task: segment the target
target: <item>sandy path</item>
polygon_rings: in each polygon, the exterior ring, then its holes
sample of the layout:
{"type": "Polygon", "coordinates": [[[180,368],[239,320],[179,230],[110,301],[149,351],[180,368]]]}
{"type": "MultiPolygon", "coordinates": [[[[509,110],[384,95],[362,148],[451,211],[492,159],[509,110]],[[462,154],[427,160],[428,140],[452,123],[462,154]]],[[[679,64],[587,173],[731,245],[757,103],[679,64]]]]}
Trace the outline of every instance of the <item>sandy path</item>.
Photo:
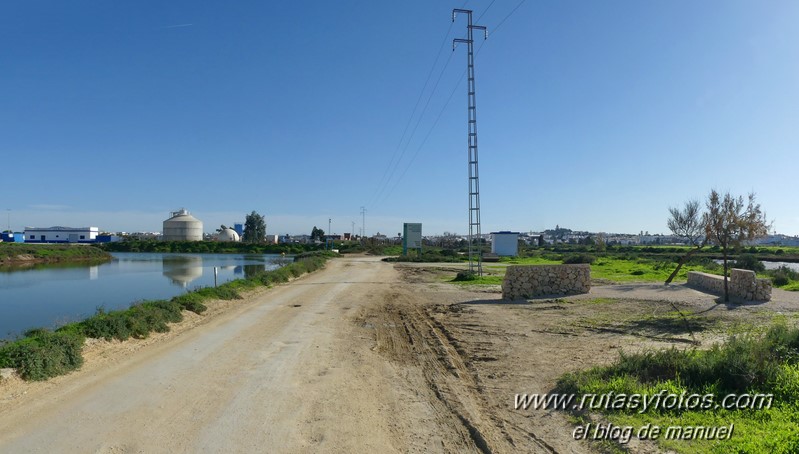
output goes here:
{"type": "Polygon", "coordinates": [[[372,258],[332,260],[325,270],[265,292],[183,335],[143,348],[118,361],[95,368],[90,364],[29,398],[21,397],[0,413],[0,452],[13,452],[361,452],[458,451],[470,449],[469,440],[447,427],[451,421],[428,404],[426,395],[420,395],[412,385],[417,374],[413,369],[399,369],[375,353],[373,333],[352,322],[354,314],[372,301],[379,300],[397,276],[392,266],[372,258]]]}

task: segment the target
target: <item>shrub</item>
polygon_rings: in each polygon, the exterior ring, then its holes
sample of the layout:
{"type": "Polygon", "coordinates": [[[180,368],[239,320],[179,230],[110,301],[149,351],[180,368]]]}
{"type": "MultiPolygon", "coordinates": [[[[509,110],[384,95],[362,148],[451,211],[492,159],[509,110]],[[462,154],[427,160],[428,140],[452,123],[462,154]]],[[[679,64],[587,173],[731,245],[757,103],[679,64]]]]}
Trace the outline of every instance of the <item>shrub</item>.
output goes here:
{"type": "Polygon", "coordinates": [[[93,338],[110,340],[114,339],[125,340],[131,336],[131,332],[127,321],[127,317],[123,314],[123,311],[116,311],[107,313],[100,307],[94,316],[80,322],[83,333],[87,336],[93,338]]]}
{"type": "Polygon", "coordinates": [[[53,332],[46,330],[40,329],[27,332],[25,338],[5,345],[0,350],[0,367],[14,368],[23,379],[40,381],[54,376],[61,375],[81,367],[83,363],[81,353],[84,340],[83,336],[75,332],[53,332]]]}
{"type": "Polygon", "coordinates": [[[799,278],[799,273],[788,267],[783,265],[775,270],[770,271],[772,281],[775,286],[783,286],[789,284],[790,282],[799,278]]]}
{"type": "Polygon", "coordinates": [[[563,258],[562,262],[565,264],[591,264],[596,261],[596,257],[592,255],[584,253],[580,253],[576,254],[570,254],[563,258]]]}
{"type": "Polygon", "coordinates": [[[474,273],[470,271],[460,271],[453,280],[457,282],[466,281],[472,281],[478,279],[477,275],[474,273]]]}
{"type": "Polygon", "coordinates": [[[776,271],[772,276],[772,281],[775,286],[782,286],[786,285],[790,283],[790,279],[786,273],[778,271],[776,271]]]}
{"type": "Polygon", "coordinates": [[[750,254],[740,254],[737,259],[733,264],[733,268],[744,269],[749,270],[757,272],[761,272],[765,271],[765,265],[760,261],[754,255],[750,254]]]}
{"type": "Polygon", "coordinates": [[[181,309],[200,314],[206,310],[207,308],[201,301],[205,299],[202,295],[196,292],[191,292],[172,298],[172,301],[179,305],[181,309]]]}
{"type": "Polygon", "coordinates": [[[165,332],[169,329],[167,323],[178,322],[183,319],[181,312],[183,306],[174,299],[170,301],[150,301],[137,304],[126,310],[105,312],[101,307],[94,316],[79,323],[82,333],[89,337],[96,338],[126,340],[131,337],[144,338],[151,332],[165,332]]]}

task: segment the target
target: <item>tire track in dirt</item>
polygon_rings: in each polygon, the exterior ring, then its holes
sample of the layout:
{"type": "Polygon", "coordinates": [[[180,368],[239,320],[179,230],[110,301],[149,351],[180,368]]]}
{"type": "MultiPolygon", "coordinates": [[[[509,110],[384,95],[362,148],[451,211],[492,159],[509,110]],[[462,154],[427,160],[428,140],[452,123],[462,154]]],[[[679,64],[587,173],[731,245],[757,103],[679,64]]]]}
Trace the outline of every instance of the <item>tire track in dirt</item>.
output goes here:
{"type": "MultiPolygon", "coordinates": [[[[362,322],[374,324],[376,348],[381,355],[405,367],[417,367],[432,404],[441,415],[449,420],[452,427],[460,427],[458,431],[463,441],[472,446],[475,451],[485,453],[526,451],[552,453],[557,451],[530,431],[526,431],[525,443],[520,446],[507,429],[503,419],[490,411],[485,404],[484,387],[472,362],[455,333],[436,318],[435,314],[449,310],[440,305],[423,299],[423,292],[408,292],[405,287],[395,287],[383,298],[384,304],[370,307],[362,316],[362,322]]],[[[480,360],[490,361],[494,358],[484,357],[480,360]]]]}

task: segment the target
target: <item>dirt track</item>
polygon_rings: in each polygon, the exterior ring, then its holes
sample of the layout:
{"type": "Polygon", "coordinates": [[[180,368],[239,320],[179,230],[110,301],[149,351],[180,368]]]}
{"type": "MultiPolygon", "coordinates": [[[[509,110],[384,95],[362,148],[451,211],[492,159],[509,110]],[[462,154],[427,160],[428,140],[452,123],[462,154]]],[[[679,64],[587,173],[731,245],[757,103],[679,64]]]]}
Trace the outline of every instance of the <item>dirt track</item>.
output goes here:
{"type": "MultiPolygon", "coordinates": [[[[636,290],[599,287],[587,296],[518,304],[502,303],[498,293],[469,290],[438,282],[436,271],[381,263],[378,258],[350,258],[331,261],[325,270],[285,285],[251,295],[246,300],[221,304],[202,317],[191,317],[170,333],[142,341],[118,343],[97,342],[87,347],[87,362],[81,371],[40,384],[0,381],[0,452],[542,452],[590,452],[592,447],[571,437],[572,424],[564,412],[513,409],[515,393],[549,392],[561,373],[611,361],[622,346],[625,350],[709,342],[721,336],[715,327],[772,316],[766,306],[724,311],[711,297],[683,287],[668,291],[669,298],[624,298],[636,290]],[[675,318],[670,299],[684,312],[710,314],[687,322],[675,318]]],[[[651,451],[647,446],[633,446],[633,451],[651,451]]]]}

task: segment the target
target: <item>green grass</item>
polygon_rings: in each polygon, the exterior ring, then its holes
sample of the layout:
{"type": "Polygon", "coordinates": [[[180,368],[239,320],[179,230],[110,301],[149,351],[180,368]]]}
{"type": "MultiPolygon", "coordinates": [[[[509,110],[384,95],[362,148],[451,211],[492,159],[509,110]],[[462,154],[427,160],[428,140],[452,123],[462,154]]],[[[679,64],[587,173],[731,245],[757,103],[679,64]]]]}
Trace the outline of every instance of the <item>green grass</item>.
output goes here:
{"type": "Polygon", "coordinates": [[[53,262],[96,260],[100,261],[111,259],[110,254],[96,247],[88,245],[54,244],[38,244],[10,243],[2,242],[0,245],[0,262],[15,260],[15,257],[22,256],[32,256],[35,260],[53,262]]]}
{"type": "Polygon", "coordinates": [[[657,408],[598,408],[611,423],[638,428],[650,423],[664,428],[670,426],[734,426],[733,436],[726,440],[658,440],[659,447],[680,452],[719,453],[736,452],[756,453],[799,452],[799,329],[776,324],[760,335],[751,334],[731,337],[726,343],[716,345],[708,350],[652,350],[637,354],[621,355],[613,365],[563,375],[558,381],[557,392],[581,395],[614,393],[618,394],[654,396],[659,393],[689,396],[696,394],[703,398],[695,400],[703,402],[705,394],[712,396],[706,408],[679,409],[657,408]],[[747,409],[726,409],[715,406],[728,394],[773,394],[771,408],[747,409]]]}
{"type": "MultiPolygon", "coordinates": [[[[591,265],[591,277],[597,279],[604,279],[616,282],[664,282],[676,267],[676,263],[642,258],[629,260],[613,257],[602,257],[591,265]]],[[[697,271],[709,273],[719,273],[718,268],[692,264],[685,264],[675,278],[677,282],[687,280],[687,272],[692,271],[697,271]]]]}
{"type": "Polygon", "coordinates": [[[545,265],[560,264],[563,262],[559,259],[549,258],[539,255],[535,256],[529,257],[500,257],[500,263],[506,263],[512,265],[545,265]]]}
{"type": "Polygon", "coordinates": [[[577,300],[580,302],[588,304],[613,304],[618,302],[618,299],[613,298],[597,297],[599,298],[595,298],[587,300],[577,300]]]}
{"type": "Polygon", "coordinates": [[[794,281],[782,286],[777,288],[781,288],[782,290],[791,291],[799,291],[799,281],[794,281]]]}
{"type": "MultiPolygon", "coordinates": [[[[676,262],[663,259],[658,259],[630,256],[606,256],[597,258],[591,266],[591,278],[600,279],[619,283],[630,282],[664,282],[676,267],[676,262]]],[[[556,254],[543,254],[530,257],[504,257],[500,259],[500,263],[510,265],[558,265],[563,263],[562,258],[571,254],[560,255],[556,254]]],[[[687,281],[687,272],[692,271],[720,274],[720,267],[707,261],[702,261],[703,264],[691,263],[684,265],[676,277],[674,282],[687,281]]],[[[504,275],[502,267],[492,268],[504,275]]]]}

